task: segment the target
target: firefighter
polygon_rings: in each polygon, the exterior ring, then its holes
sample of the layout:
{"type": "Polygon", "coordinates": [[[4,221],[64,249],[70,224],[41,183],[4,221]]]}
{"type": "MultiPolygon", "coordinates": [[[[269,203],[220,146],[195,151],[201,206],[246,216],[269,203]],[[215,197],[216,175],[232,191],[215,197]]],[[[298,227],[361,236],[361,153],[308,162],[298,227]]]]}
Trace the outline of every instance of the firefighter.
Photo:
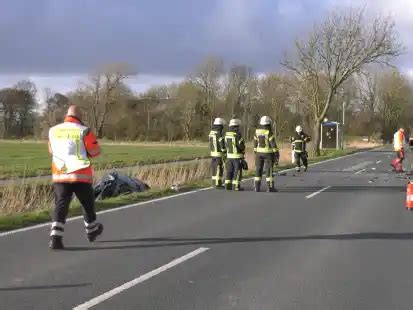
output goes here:
{"type": "Polygon", "coordinates": [[[58,250],[64,248],[63,242],[64,228],[69,207],[73,194],[75,194],[84,209],[84,221],[87,239],[92,243],[103,231],[103,225],[97,222],[94,203],[95,199],[92,185],[93,177],[93,169],[91,165],[90,158],[100,156],[100,147],[95,136],[90,129],[82,123],[80,109],[72,104],[69,108],[66,116],[64,122],[49,129],[49,152],[52,156],[52,176],[55,201],[55,207],[53,211],[49,245],[51,249],[58,250]]]}
{"type": "Polygon", "coordinates": [[[210,153],[212,161],[212,182],[214,187],[218,189],[223,188],[223,180],[224,164],[226,153],[225,143],[224,139],[223,128],[225,124],[225,120],[222,118],[215,118],[212,128],[209,134],[209,139],[210,153]]]}
{"type": "Polygon", "coordinates": [[[302,127],[297,125],[295,134],[291,139],[292,145],[294,153],[294,157],[296,165],[296,171],[300,173],[301,167],[301,160],[304,167],[304,171],[307,171],[308,167],[308,154],[306,150],[306,144],[311,141],[311,137],[304,133],[302,127]]]}
{"type": "Polygon", "coordinates": [[[273,172],[273,166],[278,163],[279,157],[279,151],[276,143],[274,134],[272,130],[271,123],[271,118],[267,116],[263,116],[260,120],[259,125],[255,132],[254,139],[254,149],[256,165],[256,174],[254,180],[255,191],[260,192],[261,182],[264,167],[265,165],[265,172],[268,192],[275,192],[276,190],[274,185],[273,172]]]}
{"type": "Polygon", "coordinates": [[[228,190],[242,191],[241,185],[243,164],[244,157],[245,151],[245,142],[241,135],[239,128],[242,122],[238,119],[231,119],[229,123],[229,130],[225,134],[225,143],[227,154],[226,169],[226,173],[225,188],[228,190]]]}

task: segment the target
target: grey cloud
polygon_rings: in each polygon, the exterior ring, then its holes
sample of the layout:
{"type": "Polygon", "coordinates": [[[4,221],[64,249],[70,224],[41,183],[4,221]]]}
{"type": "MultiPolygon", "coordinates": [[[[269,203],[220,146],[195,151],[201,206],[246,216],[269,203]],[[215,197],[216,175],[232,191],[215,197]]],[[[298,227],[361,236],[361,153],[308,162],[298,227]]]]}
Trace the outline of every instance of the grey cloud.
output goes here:
{"type": "MultiPolygon", "coordinates": [[[[89,70],[98,64],[114,61],[127,61],[143,73],[182,75],[188,73],[208,54],[215,54],[223,57],[227,63],[237,62],[251,65],[258,71],[267,71],[275,69],[284,52],[290,48],[295,37],[302,35],[313,22],[320,19],[334,0],[313,1],[299,0],[211,0],[205,1],[183,0],[121,0],[3,0],[0,4],[0,43],[1,49],[0,72],[81,73],[89,70]]],[[[399,61],[401,65],[413,67],[410,58],[406,56],[399,61]]],[[[404,25],[400,29],[405,32],[404,25]]],[[[413,42],[407,42],[411,46],[413,42]]]]}

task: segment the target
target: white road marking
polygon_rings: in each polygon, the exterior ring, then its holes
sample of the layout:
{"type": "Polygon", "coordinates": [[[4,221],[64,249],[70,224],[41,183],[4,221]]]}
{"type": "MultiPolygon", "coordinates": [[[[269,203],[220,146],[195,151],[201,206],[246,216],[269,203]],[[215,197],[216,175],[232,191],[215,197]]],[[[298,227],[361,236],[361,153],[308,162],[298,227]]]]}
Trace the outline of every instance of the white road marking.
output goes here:
{"type": "Polygon", "coordinates": [[[380,160],[376,161],[376,164],[380,164],[382,161],[383,160],[380,160]]]}
{"type": "Polygon", "coordinates": [[[306,196],[305,198],[308,199],[312,198],[317,195],[325,191],[325,190],[329,190],[327,189],[331,188],[331,186],[326,186],[328,187],[323,188],[318,191],[306,196]]]}
{"type": "Polygon", "coordinates": [[[111,290],[84,303],[73,308],[73,310],[85,310],[97,305],[112,297],[145,281],[186,261],[210,249],[209,248],[201,247],[196,250],[191,252],[172,261],[167,264],[162,266],[136,278],[119,286],[114,288],[111,290]]]}
{"type": "Polygon", "coordinates": [[[363,170],[360,170],[356,172],[355,173],[355,174],[359,174],[367,170],[365,169],[361,169],[363,170]]]}
{"type": "Polygon", "coordinates": [[[365,167],[373,163],[372,161],[364,161],[360,163],[351,167],[344,169],[342,170],[345,171],[355,171],[365,167]]]}
{"type": "MultiPolygon", "coordinates": [[[[171,199],[182,196],[196,193],[204,191],[211,190],[213,187],[208,187],[206,188],[196,189],[196,190],[175,194],[173,195],[155,199],[133,204],[126,205],[124,206],[97,212],[97,214],[101,214],[119,211],[135,207],[147,204],[154,203],[165,200],[171,199]]],[[[0,233],[0,237],[10,236],[17,233],[24,232],[32,230],[49,226],[50,222],[44,223],[26,227],[8,231],[0,233]]],[[[314,163],[308,165],[310,166],[314,166],[350,157],[367,153],[372,151],[369,150],[346,155],[314,163]]],[[[83,221],[83,216],[77,216],[68,218],[66,222],[82,219],[83,221]]],[[[291,168],[278,172],[281,173],[291,171],[296,168],[291,168]]],[[[248,178],[243,180],[243,182],[251,180],[254,178],[248,178]]],[[[376,149],[381,151],[384,147],[376,149]]]]}

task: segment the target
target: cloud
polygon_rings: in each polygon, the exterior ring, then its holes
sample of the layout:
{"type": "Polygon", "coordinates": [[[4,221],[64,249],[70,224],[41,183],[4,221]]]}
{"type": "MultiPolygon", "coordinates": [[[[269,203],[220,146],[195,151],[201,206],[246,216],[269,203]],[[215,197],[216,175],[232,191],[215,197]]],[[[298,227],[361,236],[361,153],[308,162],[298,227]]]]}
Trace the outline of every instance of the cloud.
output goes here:
{"type": "Polygon", "coordinates": [[[73,0],[67,1],[45,0],[2,0],[0,7],[0,74],[18,74],[74,75],[86,73],[99,64],[117,61],[127,61],[141,74],[183,76],[192,71],[206,55],[213,54],[223,57],[227,64],[238,63],[250,65],[260,72],[266,72],[278,69],[284,53],[292,47],[294,39],[305,35],[315,21],[320,21],[333,6],[365,6],[369,12],[393,12],[401,37],[410,50],[397,62],[402,67],[413,67],[412,55],[413,41],[411,34],[413,27],[413,0],[254,0],[211,0],[205,1],[183,0],[172,1],[158,0],[73,0]]]}

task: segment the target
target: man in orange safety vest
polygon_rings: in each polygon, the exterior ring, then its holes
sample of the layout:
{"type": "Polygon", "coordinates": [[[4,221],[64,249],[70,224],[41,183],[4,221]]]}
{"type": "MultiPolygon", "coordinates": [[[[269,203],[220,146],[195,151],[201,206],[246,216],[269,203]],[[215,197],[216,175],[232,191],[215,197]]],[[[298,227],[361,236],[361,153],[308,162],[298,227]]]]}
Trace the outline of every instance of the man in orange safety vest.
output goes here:
{"type": "Polygon", "coordinates": [[[403,128],[400,128],[394,135],[393,141],[394,149],[397,158],[393,161],[392,165],[396,170],[396,171],[400,172],[403,170],[402,167],[402,163],[405,157],[405,152],[404,147],[406,139],[405,138],[405,132],[403,128]]]}
{"type": "Polygon", "coordinates": [[[64,226],[73,194],[78,198],[84,210],[84,220],[87,237],[91,243],[103,232],[103,225],[96,222],[96,218],[94,192],[92,184],[93,182],[93,170],[90,158],[100,156],[100,147],[95,136],[89,128],[82,123],[80,109],[76,106],[72,104],[69,108],[64,122],[49,129],[49,152],[52,156],[52,176],[55,201],[55,207],[53,211],[49,247],[54,250],[63,249],[63,244],[64,226]]]}

